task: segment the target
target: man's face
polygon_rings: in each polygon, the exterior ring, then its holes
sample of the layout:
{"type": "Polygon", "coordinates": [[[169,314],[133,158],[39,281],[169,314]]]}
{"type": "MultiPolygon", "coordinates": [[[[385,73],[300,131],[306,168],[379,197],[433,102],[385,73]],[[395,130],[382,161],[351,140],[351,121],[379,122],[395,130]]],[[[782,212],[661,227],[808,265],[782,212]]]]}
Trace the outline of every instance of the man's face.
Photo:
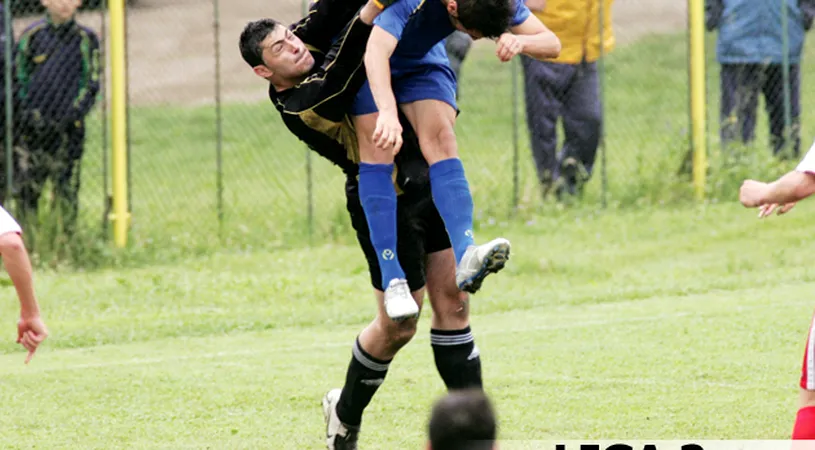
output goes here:
{"type": "Polygon", "coordinates": [[[70,20],[74,15],[76,11],[81,5],[82,1],[80,0],[41,0],[42,5],[47,9],[50,16],[57,22],[64,22],[70,20]]]}
{"type": "Polygon", "coordinates": [[[264,78],[269,78],[273,76],[283,79],[299,78],[309,73],[313,68],[314,60],[304,43],[286,27],[279,26],[261,42],[264,65],[255,67],[255,73],[264,78]]]}

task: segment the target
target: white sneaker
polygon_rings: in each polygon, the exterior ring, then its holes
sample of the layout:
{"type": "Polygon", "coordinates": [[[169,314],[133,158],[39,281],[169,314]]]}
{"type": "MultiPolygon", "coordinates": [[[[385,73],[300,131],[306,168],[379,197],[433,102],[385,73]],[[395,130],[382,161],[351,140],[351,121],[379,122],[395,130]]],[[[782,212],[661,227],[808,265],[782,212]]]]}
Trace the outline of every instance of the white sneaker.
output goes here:
{"type": "Polygon", "coordinates": [[[384,302],[387,315],[394,321],[402,321],[411,318],[419,317],[419,309],[418,305],[412,296],[406,279],[392,279],[384,295],[384,302]]]}
{"type": "Polygon", "coordinates": [[[490,242],[479,246],[471,246],[467,249],[456,270],[456,281],[460,290],[470,293],[475,293],[479,290],[484,279],[491,273],[496,273],[505,267],[506,262],[509,258],[510,250],[510,243],[507,239],[501,238],[497,238],[490,242]]]}
{"type": "Polygon", "coordinates": [[[326,424],[326,441],[328,450],[357,450],[357,444],[359,431],[359,427],[353,427],[347,426],[341,422],[336,413],[336,408],[340,398],[341,393],[341,389],[337,388],[326,393],[322,401],[323,412],[326,424]]]}

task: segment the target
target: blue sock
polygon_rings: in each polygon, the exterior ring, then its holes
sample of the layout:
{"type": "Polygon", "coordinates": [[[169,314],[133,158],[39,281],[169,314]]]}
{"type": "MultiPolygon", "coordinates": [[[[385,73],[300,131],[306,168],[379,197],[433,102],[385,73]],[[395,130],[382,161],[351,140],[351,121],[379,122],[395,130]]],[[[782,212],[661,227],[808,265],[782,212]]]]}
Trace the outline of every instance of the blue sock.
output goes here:
{"type": "Polygon", "coordinates": [[[474,244],[473,231],[473,212],[474,206],[468,182],[465,176],[464,168],[459,158],[440,161],[430,166],[430,177],[432,194],[436,207],[446,226],[458,265],[467,248],[474,244]]]}
{"type": "Polygon", "coordinates": [[[399,263],[397,252],[397,203],[396,194],[392,179],[394,164],[375,164],[359,163],[359,192],[361,203],[367,219],[371,241],[377,253],[382,277],[382,289],[386,290],[392,279],[406,279],[405,274],[399,263]]]}

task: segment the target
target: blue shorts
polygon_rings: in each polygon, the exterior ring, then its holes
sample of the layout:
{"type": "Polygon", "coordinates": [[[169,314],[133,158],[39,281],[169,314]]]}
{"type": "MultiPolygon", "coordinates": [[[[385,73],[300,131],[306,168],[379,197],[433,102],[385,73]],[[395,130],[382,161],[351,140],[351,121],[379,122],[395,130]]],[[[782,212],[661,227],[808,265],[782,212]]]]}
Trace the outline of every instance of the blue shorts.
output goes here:
{"type": "MultiPolygon", "coordinates": [[[[392,87],[397,104],[405,104],[423,100],[437,100],[447,103],[457,110],[456,95],[457,84],[455,74],[448,65],[439,64],[425,65],[405,70],[392,70],[392,87]]],[[[368,81],[367,80],[358,93],[351,110],[352,115],[357,116],[379,112],[373,98],[368,81]]]]}

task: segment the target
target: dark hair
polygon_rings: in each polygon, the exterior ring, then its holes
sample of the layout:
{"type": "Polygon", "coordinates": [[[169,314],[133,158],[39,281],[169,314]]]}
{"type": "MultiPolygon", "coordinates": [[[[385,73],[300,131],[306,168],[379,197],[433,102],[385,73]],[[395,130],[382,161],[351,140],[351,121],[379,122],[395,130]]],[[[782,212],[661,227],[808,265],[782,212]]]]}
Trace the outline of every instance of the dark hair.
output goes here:
{"type": "Polygon", "coordinates": [[[278,26],[282,26],[280,23],[272,19],[261,19],[247,24],[240,35],[240,42],[239,44],[242,57],[252,68],[264,64],[262,56],[262,51],[261,44],[278,26]]]}
{"type": "Polygon", "coordinates": [[[493,448],[496,439],[497,427],[495,415],[491,403],[485,394],[479,389],[452,391],[434,404],[429,423],[429,436],[431,448],[435,450],[477,450],[493,448]]]}
{"type": "Polygon", "coordinates": [[[514,12],[510,0],[458,0],[457,4],[458,20],[467,30],[480,32],[485,38],[495,38],[506,32],[509,27],[511,17],[514,12]]]}

